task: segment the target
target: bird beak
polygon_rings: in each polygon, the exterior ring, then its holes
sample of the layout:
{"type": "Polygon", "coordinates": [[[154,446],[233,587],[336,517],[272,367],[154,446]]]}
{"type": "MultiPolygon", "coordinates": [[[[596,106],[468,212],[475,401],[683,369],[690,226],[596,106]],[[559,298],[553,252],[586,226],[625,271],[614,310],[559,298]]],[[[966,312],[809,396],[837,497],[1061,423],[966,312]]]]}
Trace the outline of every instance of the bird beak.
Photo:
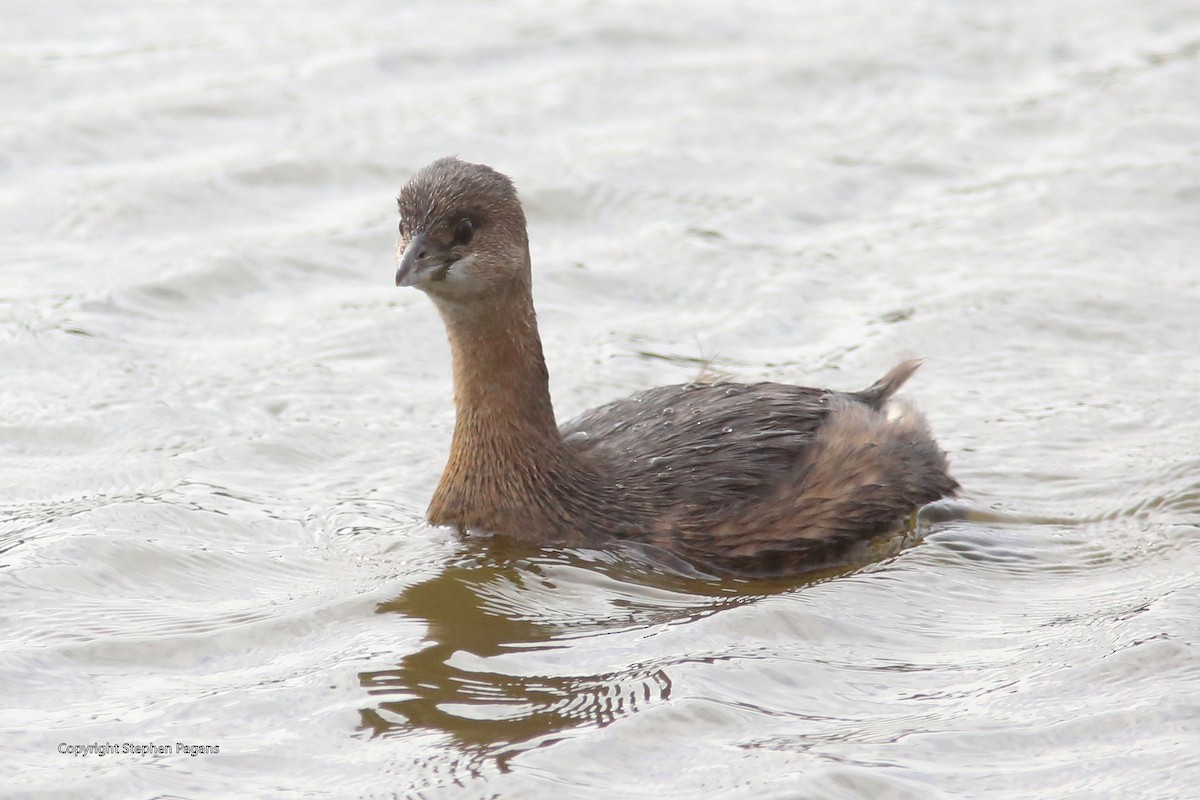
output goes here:
{"type": "Polygon", "coordinates": [[[410,287],[421,281],[430,270],[431,264],[430,253],[431,249],[426,236],[423,232],[415,235],[409,242],[403,253],[398,254],[395,281],[397,287],[410,287]]]}

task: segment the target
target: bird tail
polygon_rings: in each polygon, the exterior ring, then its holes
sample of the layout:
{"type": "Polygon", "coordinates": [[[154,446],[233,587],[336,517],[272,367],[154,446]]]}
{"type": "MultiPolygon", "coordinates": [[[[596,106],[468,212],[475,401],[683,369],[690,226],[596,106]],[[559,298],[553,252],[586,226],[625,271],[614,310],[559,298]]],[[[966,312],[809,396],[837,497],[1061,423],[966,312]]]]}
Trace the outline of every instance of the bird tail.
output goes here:
{"type": "Polygon", "coordinates": [[[880,379],[866,389],[853,394],[861,401],[874,408],[881,408],[885,402],[901,388],[923,362],[921,359],[911,359],[902,362],[890,370],[880,379]]]}

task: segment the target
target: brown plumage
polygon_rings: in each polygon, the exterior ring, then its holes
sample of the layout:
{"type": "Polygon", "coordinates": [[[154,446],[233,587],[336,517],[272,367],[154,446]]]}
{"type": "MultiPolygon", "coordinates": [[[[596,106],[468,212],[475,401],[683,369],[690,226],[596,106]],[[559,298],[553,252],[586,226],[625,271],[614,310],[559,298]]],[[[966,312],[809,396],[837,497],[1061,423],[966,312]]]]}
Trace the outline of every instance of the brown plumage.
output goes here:
{"type": "Polygon", "coordinates": [[[489,168],[444,157],[419,171],[401,191],[396,285],[419,287],[432,298],[445,323],[453,355],[456,422],[449,460],[427,512],[430,523],[499,533],[534,542],[600,545],[620,538],[659,546],[714,572],[747,575],[794,574],[836,563],[855,546],[897,530],[915,510],[958,489],[920,414],[888,401],[919,365],[904,361],[866,391],[847,393],[774,383],[725,383],[661,386],[594,409],[560,427],[556,426],[532,300],[530,262],[525,218],[511,180],[489,168]]]}

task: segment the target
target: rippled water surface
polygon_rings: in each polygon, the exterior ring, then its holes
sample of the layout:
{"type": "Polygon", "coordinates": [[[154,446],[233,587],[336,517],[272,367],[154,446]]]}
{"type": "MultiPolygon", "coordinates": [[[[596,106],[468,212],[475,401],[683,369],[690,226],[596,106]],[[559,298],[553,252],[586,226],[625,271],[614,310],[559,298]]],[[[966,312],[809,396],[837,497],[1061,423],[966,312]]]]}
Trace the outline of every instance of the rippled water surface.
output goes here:
{"type": "Polygon", "coordinates": [[[53,797],[282,797],[1175,798],[1200,796],[1200,13],[1191,0],[990,3],[776,2],[682,6],[672,3],[106,2],[4,3],[0,45],[0,567],[0,783],[8,796],[53,797]],[[904,356],[927,359],[908,389],[952,456],[968,516],[924,520],[917,543],[861,568],[802,582],[723,582],[670,571],[635,553],[520,549],[500,541],[465,540],[421,522],[452,430],[448,355],[439,320],[424,296],[393,287],[394,192],[417,167],[446,153],[492,164],[515,177],[530,215],[538,307],[560,416],[644,387],[691,379],[705,360],[729,375],[861,389],[904,356]],[[169,745],[173,753],[62,754],[66,744],[169,745]],[[219,747],[219,753],[180,754],[178,745],[219,747]]]}

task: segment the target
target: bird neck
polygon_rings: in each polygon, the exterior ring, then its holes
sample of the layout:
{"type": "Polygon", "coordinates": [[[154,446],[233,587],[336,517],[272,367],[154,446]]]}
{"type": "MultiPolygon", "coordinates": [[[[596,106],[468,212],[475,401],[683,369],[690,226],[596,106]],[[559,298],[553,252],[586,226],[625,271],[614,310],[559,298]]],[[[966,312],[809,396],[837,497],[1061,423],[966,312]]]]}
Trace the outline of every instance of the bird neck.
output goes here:
{"type": "Polygon", "coordinates": [[[579,518],[576,500],[595,494],[596,475],[565,445],[556,426],[548,386],[548,378],[528,287],[505,298],[490,298],[486,309],[466,309],[443,300],[437,303],[445,322],[453,356],[456,421],[449,459],[427,513],[431,523],[455,525],[461,529],[483,529],[540,541],[565,534],[579,518]]]}
{"type": "Polygon", "coordinates": [[[494,470],[521,458],[527,459],[562,447],[549,392],[548,377],[530,291],[526,286],[490,300],[486,307],[465,307],[447,300],[437,303],[445,324],[452,352],[456,419],[450,459],[451,464],[474,464],[494,470]]]}

